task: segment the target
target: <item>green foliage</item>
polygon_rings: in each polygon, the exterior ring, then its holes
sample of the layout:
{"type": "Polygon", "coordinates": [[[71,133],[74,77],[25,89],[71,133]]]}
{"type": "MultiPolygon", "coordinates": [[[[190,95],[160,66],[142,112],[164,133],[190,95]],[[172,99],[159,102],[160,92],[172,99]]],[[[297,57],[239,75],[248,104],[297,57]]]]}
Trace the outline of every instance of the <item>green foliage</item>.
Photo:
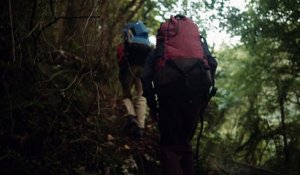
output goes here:
{"type": "Polygon", "coordinates": [[[255,174],[275,172],[290,174],[299,174],[300,139],[299,134],[300,96],[299,59],[299,2],[295,0],[285,1],[251,0],[244,11],[228,5],[229,0],[193,1],[156,0],[84,1],[21,1],[17,3],[10,1],[1,1],[0,6],[1,13],[0,18],[0,70],[1,80],[0,123],[1,153],[0,168],[2,174],[143,174],[142,170],[136,167],[133,162],[132,154],[123,147],[125,143],[116,126],[122,122],[115,119],[115,113],[120,112],[115,106],[119,94],[118,73],[115,55],[115,47],[121,40],[120,36],[122,28],[127,21],[143,20],[155,36],[160,20],[179,13],[189,16],[199,25],[204,35],[212,27],[211,20],[220,19],[222,25],[233,35],[241,36],[242,43],[234,48],[226,47],[216,53],[219,64],[217,75],[218,94],[211,102],[206,112],[203,134],[200,145],[201,168],[205,171],[217,174],[255,174]],[[107,141],[107,133],[113,134],[117,139],[112,143],[107,141]]]}
{"type": "MultiPolygon", "coordinates": [[[[226,27],[231,34],[241,36],[241,40],[244,45],[233,48],[224,48],[218,53],[219,63],[219,67],[217,81],[219,89],[216,100],[220,110],[225,112],[226,119],[217,132],[216,136],[221,135],[220,139],[231,142],[233,147],[230,152],[233,159],[241,161],[245,163],[270,169],[279,172],[283,171],[287,174],[294,174],[300,170],[295,166],[299,163],[299,159],[292,158],[294,154],[298,155],[300,150],[298,142],[299,138],[292,128],[299,127],[299,123],[295,121],[299,118],[300,111],[299,104],[296,99],[299,99],[299,77],[299,45],[298,41],[299,35],[295,30],[299,30],[299,8],[299,2],[295,1],[275,1],[260,0],[249,3],[246,10],[242,11],[232,7],[228,8],[226,19],[226,27]]],[[[218,141],[217,144],[223,145],[222,141],[218,141]]]]}

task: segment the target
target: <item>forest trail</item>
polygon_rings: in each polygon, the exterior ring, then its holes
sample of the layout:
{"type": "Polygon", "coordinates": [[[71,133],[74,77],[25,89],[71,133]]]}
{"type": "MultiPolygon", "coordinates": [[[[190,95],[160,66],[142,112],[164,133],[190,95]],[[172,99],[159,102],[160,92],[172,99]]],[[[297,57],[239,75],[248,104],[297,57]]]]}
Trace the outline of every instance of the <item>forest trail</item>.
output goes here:
{"type": "MultiPolygon", "coordinates": [[[[105,114],[107,121],[108,121],[107,126],[115,126],[110,128],[107,134],[107,144],[113,146],[109,148],[117,155],[112,155],[118,157],[123,157],[123,163],[122,170],[125,175],[129,174],[146,175],[162,175],[159,166],[159,135],[158,131],[156,127],[156,123],[153,123],[151,119],[147,118],[146,120],[145,135],[142,140],[136,140],[132,138],[128,135],[124,129],[124,127],[127,118],[123,115],[126,114],[125,108],[123,105],[122,100],[116,100],[115,108],[113,108],[105,114]]],[[[211,174],[209,175],[230,174],[234,175],[243,174],[248,175],[252,174],[273,175],[279,175],[278,173],[270,171],[269,170],[234,161],[230,159],[224,159],[222,160],[214,156],[208,159],[210,159],[209,165],[214,168],[209,167],[209,172],[204,172],[204,170],[200,168],[196,174],[201,175],[211,174]]],[[[109,175],[109,171],[107,174],[109,175]]]]}
{"type": "MultiPolygon", "coordinates": [[[[144,138],[140,140],[136,140],[129,135],[124,128],[127,119],[124,115],[126,114],[125,107],[122,102],[123,101],[118,99],[115,103],[114,108],[107,109],[103,114],[106,122],[105,126],[109,127],[103,130],[107,132],[103,135],[106,137],[106,143],[103,144],[103,146],[110,150],[106,154],[113,153],[111,156],[121,158],[123,162],[122,171],[125,175],[128,174],[158,175],[162,175],[159,169],[159,150],[158,146],[159,142],[159,138],[158,131],[156,127],[156,123],[153,123],[151,119],[147,118],[146,120],[145,133],[144,138]]],[[[110,168],[106,169],[106,173],[109,174],[110,168]]]]}

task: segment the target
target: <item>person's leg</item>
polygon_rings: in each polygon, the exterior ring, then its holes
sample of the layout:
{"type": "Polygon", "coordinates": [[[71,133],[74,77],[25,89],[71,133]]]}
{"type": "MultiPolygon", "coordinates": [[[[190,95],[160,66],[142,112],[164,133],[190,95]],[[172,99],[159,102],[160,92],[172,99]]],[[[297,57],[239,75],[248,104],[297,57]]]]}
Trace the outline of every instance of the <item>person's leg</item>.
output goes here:
{"type": "Polygon", "coordinates": [[[158,125],[160,133],[161,145],[164,146],[172,147],[177,146],[182,146],[187,144],[185,139],[183,139],[184,137],[184,127],[183,123],[184,121],[184,117],[180,117],[184,114],[182,112],[184,107],[182,104],[181,100],[170,96],[170,97],[166,96],[166,97],[159,96],[159,116],[158,125]]]}
{"type": "Polygon", "coordinates": [[[119,74],[119,79],[121,83],[122,87],[123,95],[123,102],[127,111],[127,115],[136,116],[136,114],[132,100],[132,96],[131,91],[133,84],[134,80],[134,76],[133,75],[130,71],[130,68],[128,64],[127,64],[120,67],[119,74]]]}
{"type": "MultiPolygon", "coordinates": [[[[187,103],[185,103],[186,106],[184,107],[185,111],[185,119],[183,125],[184,129],[184,140],[186,140],[189,144],[195,134],[197,127],[199,121],[201,108],[203,107],[204,103],[204,102],[191,100],[187,103]]],[[[193,164],[194,160],[194,158],[191,145],[190,145],[180,154],[182,155],[181,166],[184,174],[187,175],[194,175],[195,171],[193,164]]]]}
{"type": "Polygon", "coordinates": [[[136,111],[137,118],[138,124],[138,125],[140,128],[144,128],[145,126],[145,121],[147,109],[146,106],[147,106],[146,102],[146,98],[142,96],[143,91],[142,88],[142,84],[140,78],[139,78],[137,79],[136,80],[136,84],[135,82],[137,96],[136,97],[134,103],[136,111]]]}
{"type": "Polygon", "coordinates": [[[125,106],[127,111],[127,115],[130,116],[134,117],[135,115],[136,117],[136,113],[134,107],[134,106],[131,99],[129,98],[125,98],[124,97],[123,102],[125,106]]]}
{"type": "Polygon", "coordinates": [[[136,114],[136,119],[137,125],[134,129],[133,127],[133,136],[137,139],[141,139],[144,135],[145,122],[147,105],[146,102],[146,98],[142,96],[143,92],[142,85],[140,77],[143,66],[138,65],[134,65],[129,68],[131,68],[130,71],[131,72],[133,76],[135,89],[134,94],[133,101],[134,107],[136,114]]]}
{"type": "Polygon", "coordinates": [[[181,167],[180,160],[181,158],[173,148],[169,147],[161,147],[161,166],[163,175],[184,175],[181,167]]]}
{"type": "MultiPolygon", "coordinates": [[[[162,166],[162,168],[166,168],[171,164],[175,166],[179,165],[179,170],[180,168],[184,175],[191,175],[194,173],[192,148],[191,147],[190,142],[195,133],[199,117],[199,113],[201,106],[200,102],[195,102],[188,100],[184,98],[170,97],[160,97],[159,100],[160,109],[159,112],[159,126],[161,139],[161,143],[162,147],[172,147],[172,150],[164,151],[167,153],[161,154],[167,156],[167,158],[162,157],[162,163],[168,166],[162,166]],[[173,153],[175,149],[175,153],[170,156],[174,157],[178,156],[172,161],[169,159],[167,154],[173,153]]],[[[178,167],[174,168],[178,170],[178,167]]],[[[167,169],[163,171],[168,171],[167,169]]]]}
{"type": "Polygon", "coordinates": [[[194,158],[192,150],[192,149],[191,145],[190,147],[185,149],[185,150],[181,152],[181,157],[182,155],[180,162],[181,160],[181,167],[184,175],[194,175],[194,165],[193,167],[194,158]]]}
{"type": "Polygon", "coordinates": [[[160,134],[161,156],[161,163],[162,171],[167,175],[186,175],[182,173],[181,160],[182,156],[178,150],[182,149],[183,142],[182,137],[183,139],[183,127],[181,119],[181,111],[182,106],[178,103],[178,99],[167,97],[163,97],[159,96],[159,118],[158,123],[160,134]]]}

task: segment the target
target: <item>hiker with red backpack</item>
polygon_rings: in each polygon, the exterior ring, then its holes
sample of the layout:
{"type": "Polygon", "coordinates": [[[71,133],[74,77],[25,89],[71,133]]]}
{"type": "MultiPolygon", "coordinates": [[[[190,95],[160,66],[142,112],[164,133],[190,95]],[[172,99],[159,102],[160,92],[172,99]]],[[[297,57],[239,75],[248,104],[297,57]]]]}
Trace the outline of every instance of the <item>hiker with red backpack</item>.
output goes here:
{"type": "Polygon", "coordinates": [[[120,80],[123,92],[123,102],[125,106],[127,112],[126,116],[127,118],[127,122],[125,128],[133,138],[140,139],[144,136],[144,130],[146,114],[146,110],[147,106],[145,97],[142,96],[143,92],[142,86],[140,78],[142,71],[144,62],[148,54],[151,50],[151,45],[147,35],[149,31],[142,21],[138,21],[136,22],[131,22],[126,24],[123,30],[122,37],[123,41],[117,47],[117,54],[119,69],[119,80],[120,80]],[[132,92],[133,87],[135,91],[133,95],[132,92]]]}
{"type": "Polygon", "coordinates": [[[156,48],[150,53],[146,60],[142,77],[144,95],[147,99],[147,103],[150,109],[150,115],[153,120],[157,121],[160,134],[161,162],[162,170],[164,175],[190,175],[194,174],[192,147],[190,143],[195,133],[200,116],[203,112],[210,97],[215,89],[213,85],[214,73],[216,69],[217,63],[214,57],[209,56],[207,45],[203,41],[200,36],[197,25],[190,19],[181,15],[176,15],[165,22],[161,24],[156,36],[157,38],[156,48]]]}

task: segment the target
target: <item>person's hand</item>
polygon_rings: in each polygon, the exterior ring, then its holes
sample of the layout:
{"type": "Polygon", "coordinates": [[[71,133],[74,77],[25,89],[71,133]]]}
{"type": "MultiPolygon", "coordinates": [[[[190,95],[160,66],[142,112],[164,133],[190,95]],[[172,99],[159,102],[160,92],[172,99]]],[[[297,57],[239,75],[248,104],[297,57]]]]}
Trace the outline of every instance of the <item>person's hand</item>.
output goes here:
{"type": "Polygon", "coordinates": [[[153,90],[154,89],[144,88],[144,92],[143,96],[145,96],[147,100],[147,104],[149,108],[149,116],[151,117],[152,121],[157,122],[158,120],[158,109],[157,102],[155,98],[155,96],[153,90]]]}

